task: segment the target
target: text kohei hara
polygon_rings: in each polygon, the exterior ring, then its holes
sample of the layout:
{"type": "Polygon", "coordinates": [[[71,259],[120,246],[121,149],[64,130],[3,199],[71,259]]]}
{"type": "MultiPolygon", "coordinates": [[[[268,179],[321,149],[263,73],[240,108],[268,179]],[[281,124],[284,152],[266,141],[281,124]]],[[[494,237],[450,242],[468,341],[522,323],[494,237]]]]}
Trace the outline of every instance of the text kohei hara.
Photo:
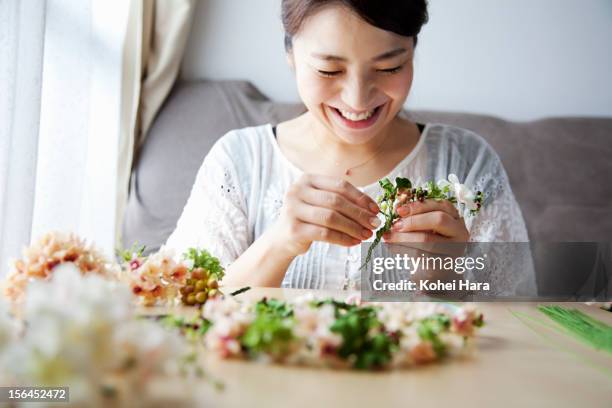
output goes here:
{"type": "Polygon", "coordinates": [[[418,271],[434,271],[438,272],[447,271],[459,275],[457,279],[436,280],[422,279],[415,281],[404,279],[397,282],[385,282],[381,279],[374,279],[373,284],[373,290],[382,291],[386,290],[397,291],[490,291],[490,284],[486,282],[476,282],[463,279],[462,275],[467,271],[482,271],[485,267],[486,254],[482,257],[459,257],[427,256],[423,254],[417,257],[410,256],[406,254],[397,254],[393,257],[377,257],[373,259],[373,274],[380,276],[386,271],[404,271],[413,275],[418,271]]]}

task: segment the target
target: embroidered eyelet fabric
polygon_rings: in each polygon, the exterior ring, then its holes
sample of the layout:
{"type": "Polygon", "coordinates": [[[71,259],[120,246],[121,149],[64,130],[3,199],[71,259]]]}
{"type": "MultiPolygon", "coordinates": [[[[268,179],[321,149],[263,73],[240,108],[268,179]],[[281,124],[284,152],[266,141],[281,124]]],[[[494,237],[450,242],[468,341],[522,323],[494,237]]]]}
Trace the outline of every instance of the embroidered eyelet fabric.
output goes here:
{"type": "MultiPolygon", "coordinates": [[[[173,232],[165,245],[181,252],[190,247],[205,247],[227,266],[240,256],[279,216],[286,190],[301,176],[302,171],[288,161],[278,146],[270,124],[231,131],[223,136],[213,147],[205,159],[198,173],[189,198],[173,232]]],[[[518,204],[512,192],[507,175],[497,154],[482,137],[469,130],[441,124],[427,124],[414,150],[388,174],[388,178],[406,177],[417,183],[443,179],[453,172],[466,186],[484,193],[483,208],[476,216],[469,216],[467,209],[463,214],[472,242],[528,242],[527,230],[518,204]]],[[[359,288],[361,259],[360,246],[348,248],[323,242],[314,242],[306,253],[295,258],[289,266],[281,287],[324,289],[336,289],[359,288]]],[[[497,261],[487,269],[487,279],[498,294],[535,294],[536,289],[532,258],[530,254],[519,259],[499,253],[490,255],[497,261]]],[[[359,189],[374,199],[382,192],[377,182],[359,189]]]]}

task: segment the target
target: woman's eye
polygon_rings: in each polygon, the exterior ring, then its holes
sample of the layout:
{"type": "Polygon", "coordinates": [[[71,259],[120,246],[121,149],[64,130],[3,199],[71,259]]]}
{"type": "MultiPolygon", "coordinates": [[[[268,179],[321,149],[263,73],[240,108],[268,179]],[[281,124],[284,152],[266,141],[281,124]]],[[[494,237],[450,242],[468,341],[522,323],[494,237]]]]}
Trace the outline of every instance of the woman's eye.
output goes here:
{"type": "Polygon", "coordinates": [[[319,74],[325,77],[333,77],[338,75],[343,71],[331,71],[317,70],[319,74]]]}
{"type": "Polygon", "coordinates": [[[383,69],[377,70],[380,72],[388,74],[391,74],[399,72],[403,67],[403,65],[401,65],[396,67],[387,69],[383,69]]]}

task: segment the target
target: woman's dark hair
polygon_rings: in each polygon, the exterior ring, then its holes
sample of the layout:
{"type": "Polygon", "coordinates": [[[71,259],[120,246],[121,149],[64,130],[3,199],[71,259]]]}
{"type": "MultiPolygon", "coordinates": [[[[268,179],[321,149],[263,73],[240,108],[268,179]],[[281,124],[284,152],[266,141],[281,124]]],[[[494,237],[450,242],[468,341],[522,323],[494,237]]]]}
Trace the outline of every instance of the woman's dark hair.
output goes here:
{"type": "Polygon", "coordinates": [[[335,5],[340,5],[345,7],[373,26],[402,36],[413,37],[415,47],[417,42],[417,36],[423,25],[428,21],[427,0],[282,0],[281,9],[282,21],[285,32],[285,48],[288,52],[292,47],[292,38],[300,29],[306,19],[324,6],[335,5]]]}

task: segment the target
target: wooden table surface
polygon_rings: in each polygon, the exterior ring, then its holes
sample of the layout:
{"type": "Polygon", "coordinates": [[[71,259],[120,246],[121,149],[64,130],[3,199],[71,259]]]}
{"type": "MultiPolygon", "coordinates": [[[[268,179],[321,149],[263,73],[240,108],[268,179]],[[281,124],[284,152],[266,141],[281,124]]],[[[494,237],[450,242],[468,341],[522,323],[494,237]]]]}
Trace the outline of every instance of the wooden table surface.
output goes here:
{"type": "MultiPolygon", "coordinates": [[[[476,351],[468,358],[408,369],[378,372],[338,371],[327,369],[273,365],[233,360],[223,360],[203,354],[202,360],[208,375],[223,383],[225,389],[218,391],[205,382],[194,388],[194,397],[200,406],[223,407],[409,407],[475,406],[479,407],[502,406],[555,407],[612,407],[612,354],[595,350],[554,330],[518,318],[513,312],[526,313],[544,320],[548,319],[536,309],[537,303],[480,303],[476,306],[484,313],[486,324],[479,332],[476,341],[476,351]]],[[[288,299],[305,294],[306,290],[258,288],[239,295],[238,299],[269,297],[288,299]]],[[[596,318],[612,325],[612,313],[579,303],[566,304],[584,311],[596,318]]],[[[347,292],[314,292],[318,295],[346,298],[347,292]]],[[[178,309],[179,313],[193,313],[193,309],[178,309]]]]}

